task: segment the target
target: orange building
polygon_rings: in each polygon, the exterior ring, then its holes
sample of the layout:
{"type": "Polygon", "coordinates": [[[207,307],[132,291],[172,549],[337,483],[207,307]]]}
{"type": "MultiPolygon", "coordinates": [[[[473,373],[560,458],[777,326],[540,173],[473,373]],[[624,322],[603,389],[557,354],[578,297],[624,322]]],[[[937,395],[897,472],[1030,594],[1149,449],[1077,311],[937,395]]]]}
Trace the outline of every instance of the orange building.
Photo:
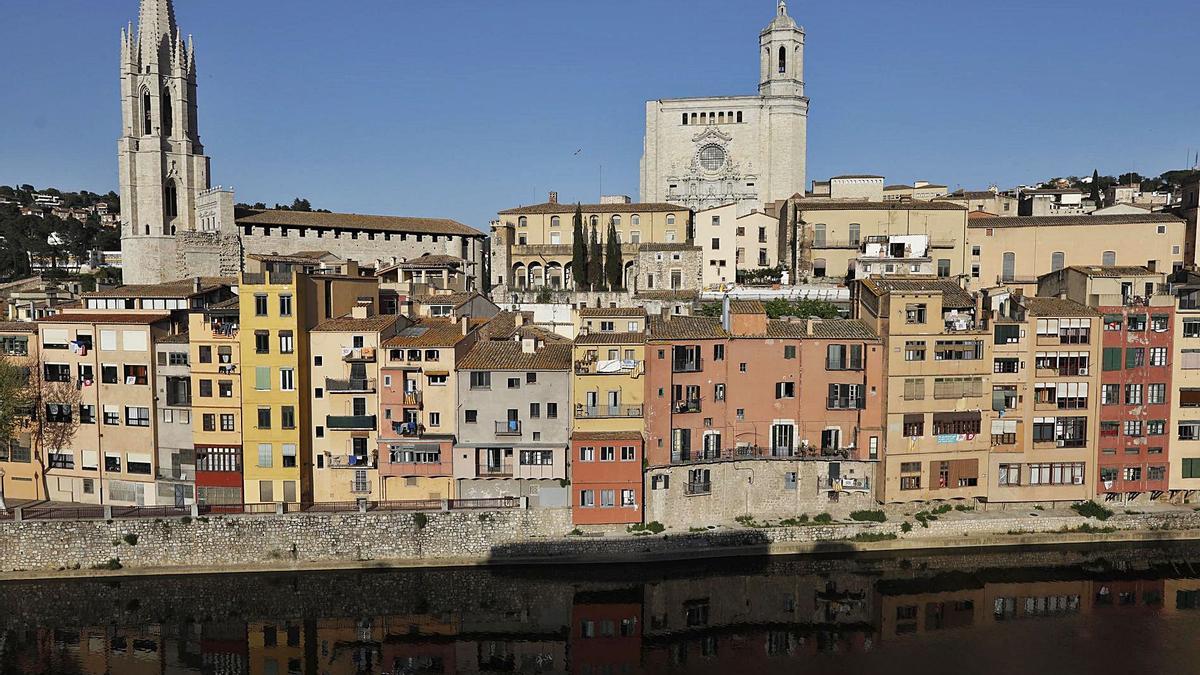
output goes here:
{"type": "Polygon", "coordinates": [[[573,523],[586,525],[639,523],[642,519],[642,474],[643,440],[641,433],[636,431],[610,431],[606,432],[575,432],[571,438],[572,476],[573,499],[572,503],[573,523]]]}

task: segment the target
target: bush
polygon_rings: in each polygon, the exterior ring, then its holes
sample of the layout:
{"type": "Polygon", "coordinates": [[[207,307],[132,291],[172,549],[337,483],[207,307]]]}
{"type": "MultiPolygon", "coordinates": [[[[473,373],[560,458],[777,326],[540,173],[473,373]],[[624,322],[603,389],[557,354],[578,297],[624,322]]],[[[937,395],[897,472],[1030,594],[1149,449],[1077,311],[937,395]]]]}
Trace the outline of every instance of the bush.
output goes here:
{"type": "Polygon", "coordinates": [[[855,521],[866,522],[876,522],[881,523],[887,521],[886,514],[881,510],[859,510],[851,513],[850,518],[855,521]]]}
{"type": "Polygon", "coordinates": [[[652,521],[645,524],[636,524],[627,527],[627,532],[640,535],[643,534],[657,534],[661,533],[667,528],[658,521],[652,521]]]}
{"type": "Polygon", "coordinates": [[[186,525],[191,523],[193,519],[189,516],[184,516],[180,519],[182,523],[186,525]]]}
{"type": "Polygon", "coordinates": [[[965,512],[974,511],[976,507],[962,504],[955,505],[955,511],[965,512]]]}
{"type": "Polygon", "coordinates": [[[872,542],[888,540],[893,540],[898,538],[895,533],[867,532],[860,532],[853,537],[853,540],[857,542],[872,542]]]}
{"type": "Polygon", "coordinates": [[[931,514],[938,515],[947,513],[952,510],[952,506],[948,504],[943,504],[931,510],[931,514]]]}
{"type": "Polygon", "coordinates": [[[110,558],[107,562],[96,564],[91,566],[91,569],[98,570],[118,570],[123,568],[119,558],[110,558]]]}
{"type": "Polygon", "coordinates": [[[832,522],[833,520],[832,516],[826,512],[818,515],[813,518],[813,522],[820,524],[827,524],[832,522]]]}
{"type": "Polygon", "coordinates": [[[910,522],[904,521],[901,525],[901,531],[905,533],[911,532],[913,528],[910,522]]]}
{"type": "Polygon", "coordinates": [[[584,532],[577,527],[567,533],[567,536],[583,536],[584,532]]]}
{"type": "Polygon", "coordinates": [[[1083,517],[1094,518],[1101,521],[1105,521],[1113,515],[1113,511],[1090,500],[1088,501],[1074,504],[1070,507],[1083,517]]]}
{"type": "Polygon", "coordinates": [[[423,513],[418,513],[413,515],[413,521],[415,525],[418,529],[423,529],[427,526],[428,522],[428,516],[423,513]]]}
{"type": "Polygon", "coordinates": [[[133,546],[137,545],[139,538],[138,534],[129,533],[124,535],[123,539],[128,545],[133,546]]]}

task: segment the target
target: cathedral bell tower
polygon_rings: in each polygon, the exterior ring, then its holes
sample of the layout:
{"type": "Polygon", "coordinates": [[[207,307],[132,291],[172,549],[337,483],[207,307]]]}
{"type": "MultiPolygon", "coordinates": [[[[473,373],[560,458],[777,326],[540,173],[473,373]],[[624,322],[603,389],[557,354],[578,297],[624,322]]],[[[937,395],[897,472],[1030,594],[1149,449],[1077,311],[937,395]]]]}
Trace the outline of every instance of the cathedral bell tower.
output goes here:
{"type": "Polygon", "coordinates": [[[804,97],[804,82],[803,77],[805,33],[787,13],[786,0],[779,0],[776,18],[760,33],[760,79],[759,92],[762,97],[804,97]]]}
{"type": "Polygon", "coordinates": [[[204,154],[197,127],[195,53],[191,38],[185,43],[179,34],[171,0],[142,0],[136,36],[131,25],[121,31],[121,80],[122,136],[118,143],[120,184],[123,274],[124,284],[154,283],[181,278],[175,234],[196,229],[196,201],[201,192],[209,188],[209,160],[204,154]]]}

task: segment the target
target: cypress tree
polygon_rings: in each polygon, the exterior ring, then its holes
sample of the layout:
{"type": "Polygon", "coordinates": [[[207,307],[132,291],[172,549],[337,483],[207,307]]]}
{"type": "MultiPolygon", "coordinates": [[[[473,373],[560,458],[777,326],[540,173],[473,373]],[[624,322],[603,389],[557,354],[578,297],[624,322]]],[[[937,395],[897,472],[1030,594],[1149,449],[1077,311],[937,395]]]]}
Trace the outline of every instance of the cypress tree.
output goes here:
{"type": "Polygon", "coordinates": [[[621,247],[617,231],[615,225],[610,222],[607,236],[605,266],[605,274],[609,290],[615,291],[623,288],[623,265],[621,247]]]}
{"type": "Polygon", "coordinates": [[[1101,207],[1101,199],[1099,187],[1099,178],[1098,169],[1094,169],[1091,185],[1091,193],[1090,197],[1097,208],[1101,207]]]}
{"type": "Polygon", "coordinates": [[[573,252],[572,263],[574,284],[577,290],[584,290],[587,286],[589,280],[588,259],[588,245],[583,224],[583,218],[580,206],[577,202],[577,208],[574,216],[573,227],[573,252]]]}
{"type": "Polygon", "coordinates": [[[588,268],[589,274],[588,278],[589,288],[594,291],[602,289],[603,285],[603,250],[598,238],[597,228],[593,224],[590,234],[590,240],[589,263],[588,268]]]}

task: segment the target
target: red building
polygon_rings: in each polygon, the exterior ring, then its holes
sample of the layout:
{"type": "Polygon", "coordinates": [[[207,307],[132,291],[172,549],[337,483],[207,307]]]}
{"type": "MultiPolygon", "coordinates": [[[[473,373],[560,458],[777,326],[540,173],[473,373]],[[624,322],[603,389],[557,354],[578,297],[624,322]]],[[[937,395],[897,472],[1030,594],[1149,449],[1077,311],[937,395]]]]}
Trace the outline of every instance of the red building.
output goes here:
{"type": "Polygon", "coordinates": [[[610,431],[586,432],[578,431],[571,436],[572,499],[573,519],[576,525],[629,524],[642,522],[644,445],[641,433],[633,431],[610,431]]]}
{"type": "Polygon", "coordinates": [[[1168,489],[1170,438],[1169,422],[1171,405],[1174,302],[1165,285],[1165,275],[1139,266],[1072,266],[1039,278],[1039,295],[1061,295],[1088,305],[1103,314],[1102,349],[1099,401],[1099,436],[1097,446],[1096,493],[1106,500],[1126,502],[1145,496],[1152,498],[1168,489]]]}

